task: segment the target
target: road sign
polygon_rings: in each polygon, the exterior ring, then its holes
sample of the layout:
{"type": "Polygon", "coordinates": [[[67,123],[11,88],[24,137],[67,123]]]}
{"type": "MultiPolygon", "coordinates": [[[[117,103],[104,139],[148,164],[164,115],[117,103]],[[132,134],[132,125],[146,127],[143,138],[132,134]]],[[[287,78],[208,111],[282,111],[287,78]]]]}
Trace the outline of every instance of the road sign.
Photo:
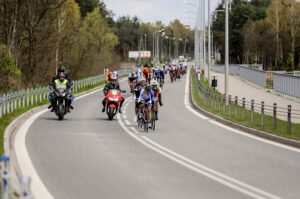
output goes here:
{"type": "Polygon", "coordinates": [[[151,56],[151,51],[129,51],[129,58],[138,58],[140,54],[140,58],[150,58],[151,56]]]}

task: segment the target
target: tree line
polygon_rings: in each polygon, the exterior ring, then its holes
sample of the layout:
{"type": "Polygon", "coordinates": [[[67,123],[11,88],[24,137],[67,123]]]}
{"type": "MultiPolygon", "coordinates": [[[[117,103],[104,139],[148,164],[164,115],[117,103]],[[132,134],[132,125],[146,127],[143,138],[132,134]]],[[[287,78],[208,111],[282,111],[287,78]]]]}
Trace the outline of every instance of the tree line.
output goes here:
{"type": "MultiPolygon", "coordinates": [[[[253,0],[249,1],[245,0],[232,0],[232,8],[229,14],[230,55],[230,59],[231,63],[242,64],[263,64],[265,70],[284,70],[291,71],[296,69],[300,69],[299,65],[300,43],[300,3],[295,0],[253,0]]],[[[224,61],[224,36],[225,16],[224,12],[218,12],[217,17],[213,24],[212,28],[217,47],[221,53],[222,61],[224,61]]],[[[216,10],[221,10],[223,8],[224,1],[217,6],[216,10]]]]}
{"type": "MultiPolygon", "coordinates": [[[[142,49],[153,50],[153,33],[164,26],[161,22],[153,23],[142,23],[139,18],[126,16],[120,17],[114,20],[114,13],[106,8],[105,3],[97,0],[0,0],[0,74],[1,78],[0,85],[0,93],[14,89],[48,83],[55,73],[57,65],[62,61],[66,63],[67,68],[69,69],[73,79],[76,79],[102,73],[104,68],[117,68],[121,61],[130,61],[128,58],[128,51],[142,49]]],[[[187,28],[176,19],[166,28],[170,37],[176,37],[171,46],[178,45],[179,38],[189,38],[190,49],[192,45],[192,31],[187,28]]],[[[167,46],[167,40],[163,45],[167,46]]]]}

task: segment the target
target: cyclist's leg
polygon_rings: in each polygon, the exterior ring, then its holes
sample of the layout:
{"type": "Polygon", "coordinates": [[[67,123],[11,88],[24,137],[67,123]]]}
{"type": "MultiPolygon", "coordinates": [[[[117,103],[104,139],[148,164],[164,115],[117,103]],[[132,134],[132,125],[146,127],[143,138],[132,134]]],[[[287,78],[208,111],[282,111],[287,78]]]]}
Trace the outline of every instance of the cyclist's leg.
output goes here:
{"type": "Polygon", "coordinates": [[[152,104],[148,104],[150,105],[147,105],[148,113],[148,121],[151,121],[151,117],[152,109],[151,111],[152,107],[152,104]]]}

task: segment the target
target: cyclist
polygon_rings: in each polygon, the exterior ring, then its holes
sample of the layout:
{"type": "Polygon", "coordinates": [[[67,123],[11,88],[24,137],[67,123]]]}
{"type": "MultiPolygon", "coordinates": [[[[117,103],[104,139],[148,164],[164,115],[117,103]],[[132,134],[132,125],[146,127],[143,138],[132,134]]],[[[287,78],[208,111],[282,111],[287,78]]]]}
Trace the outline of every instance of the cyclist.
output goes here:
{"type": "Polygon", "coordinates": [[[143,77],[142,77],[138,79],[138,82],[135,87],[134,91],[135,107],[135,114],[134,121],[137,122],[137,118],[139,111],[140,106],[139,105],[138,100],[140,95],[141,89],[142,91],[145,87],[146,83],[146,79],[143,77]]]}
{"type": "Polygon", "coordinates": [[[142,69],[143,77],[147,80],[145,81],[149,83],[150,81],[150,71],[147,64],[145,64],[143,70],[142,69]]]}
{"type": "Polygon", "coordinates": [[[135,73],[134,72],[133,70],[129,75],[128,80],[129,86],[130,84],[131,93],[133,93],[133,90],[136,84],[137,77],[135,73]]]}
{"type": "Polygon", "coordinates": [[[117,77],[117,81],[119,82],[119,77],[120,79],[119,73],[116,71],[114,71],[113,74],[114,75],[117,77]]]}
{"type": "Polygon", "coordinates": [[[152,91],[154,92],[155,100],[155,107],[154,105],[155,117],[157,121],[158,119],[158,102],[161,107],[163,105],[162,101],[161,90],[159,86],[158,87],[158,82],[156,80],[152,80],[150,86],[151,84],[152,91]]]}
{"type": "Polygon", "coordinates": [[[113,74],[111,71],[108,71],[108,72],[105,79],[106,82],[109,82],[113,74]]]}
{"type": "Polygon", "coordinates": [[[165,70],[163,68],[159,68],[158,71],[159,75],[160,85],[163,85],[164,83],[165,70]]]}
{"type": "MultiPolygon", "coordinates": [[[[151,121],[151,115],[152,107],[155,101],[154,92],[152,90],[150,85],[146,85],[144,89],[142,89],[139,97],[138,100],[139,103],[141,108],[141,111],[144,111],[144,108],[147,108],[148,112],[147,118],[149,119],[145,122],[147,122],[151,121]]],[[[151,128],[151,122],[149,125],[149,128],[151,128]]],[[[145,114],[144,117],[145,121],[146,120],[145,118],[145,114]]]]}

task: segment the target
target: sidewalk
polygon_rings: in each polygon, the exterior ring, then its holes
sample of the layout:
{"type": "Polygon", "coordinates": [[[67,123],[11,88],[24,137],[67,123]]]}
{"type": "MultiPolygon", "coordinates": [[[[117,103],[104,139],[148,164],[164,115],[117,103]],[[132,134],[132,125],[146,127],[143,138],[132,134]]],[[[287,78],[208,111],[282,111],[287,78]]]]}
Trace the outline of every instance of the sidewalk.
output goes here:
{"type": "MultiPolygon", "coordinates": [[[[272,93],[267,92],[266,90],[250,84],[245,81],[240,79],[237,77],[229,75],[228,86],[229,90],[228,91],[230,96],[231,94],[233,101],[235,96],[237,96],[241,100],[243,97],[249,102],[253,99],[255,103],[260,104],[263,100],[265,104],[265,106],[273,106],[273,103],[277,103],[277,107],[280,107],[285,109],[286,110],[279,109],[277,110],[283,111],[286,113],[281,113],[279,114],[287,115],[287,109],[288,105],[292,106],[292,118],[294,113],[300,114],[300,102],[295,101],[272,93]],[[299,110],[297,111],[293,111],[294,110],[299,110]]],[[[211,71],[211,76],[215,76],[218,81],[217,90],[222,93],[224,93],[224,74],[222,73],[218,73],[211,71]]],[[[287,120],[287,116],[278,116],[278,118],[285,120],[287,120]]],[[[292,119],[292,122],[300,123],[300,119],[296,119],[292,119]]],[[[269,114],[270,111],[266,111],[266,114],[269,114]]],[[[300,118],[300,116],[295,116],[299,118],[300,118]]]]}

